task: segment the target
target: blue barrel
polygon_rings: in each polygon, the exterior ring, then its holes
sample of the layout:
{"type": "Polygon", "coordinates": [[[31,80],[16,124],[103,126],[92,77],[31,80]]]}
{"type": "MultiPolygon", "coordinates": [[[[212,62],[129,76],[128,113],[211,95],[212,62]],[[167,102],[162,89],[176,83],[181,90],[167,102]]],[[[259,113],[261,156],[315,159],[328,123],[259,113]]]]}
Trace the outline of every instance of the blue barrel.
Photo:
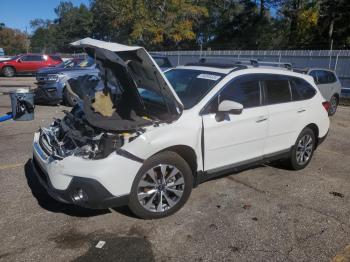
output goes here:
{"type": "Polygon", "coordinates": [[[15,91],[10,93],[12,112],[13,119],[17,121],[27,121],[34,120],[34,92],[30,91],[27,89],[18,89],[15,91]]]}

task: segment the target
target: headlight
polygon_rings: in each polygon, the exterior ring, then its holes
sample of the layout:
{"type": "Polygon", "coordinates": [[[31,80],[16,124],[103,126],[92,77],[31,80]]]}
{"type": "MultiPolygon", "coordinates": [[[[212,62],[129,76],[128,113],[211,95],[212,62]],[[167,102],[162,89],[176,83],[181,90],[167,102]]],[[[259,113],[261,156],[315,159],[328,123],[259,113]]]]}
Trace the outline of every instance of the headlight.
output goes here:
{"type": "Polygon", "coordinates": [[[56,82],[58,82],[59,78],[60,77],[56,74],[51,74],[53,75],[48,75],[47,77],[47,81],[56,82]]]}

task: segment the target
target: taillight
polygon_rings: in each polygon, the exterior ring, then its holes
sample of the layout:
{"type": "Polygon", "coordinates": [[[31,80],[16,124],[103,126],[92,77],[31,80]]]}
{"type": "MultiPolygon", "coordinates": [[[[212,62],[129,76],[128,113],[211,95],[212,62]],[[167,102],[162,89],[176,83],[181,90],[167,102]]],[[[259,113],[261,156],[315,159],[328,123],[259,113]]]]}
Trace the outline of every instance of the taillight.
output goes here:
{"type": "Polygon", "coordinates": [[[323,107],[325,108],[326,112],[328,112],[331,105],[330,106],[330,102],[326,101],[322,103],[323,107]]]}

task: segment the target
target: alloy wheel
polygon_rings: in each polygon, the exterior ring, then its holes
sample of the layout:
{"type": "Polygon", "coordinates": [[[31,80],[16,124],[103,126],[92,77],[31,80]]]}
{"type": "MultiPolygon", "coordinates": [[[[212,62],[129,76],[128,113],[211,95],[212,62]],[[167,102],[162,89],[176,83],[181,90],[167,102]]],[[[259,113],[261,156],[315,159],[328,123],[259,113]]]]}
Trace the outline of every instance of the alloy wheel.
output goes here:
{"type": "Polygon", "coordinates": [[[313,144],[313,138],[308,134],[307,134],[300,138],[300,139],[297,146],[296,153],[296,159],[298,164],[300,165],[304,165],[308,162],[312,155],[314,145],[313,144]]]}
{"type": "Polygon", "coordinates": [[[142,176],[138,184],[137,189],[138,200],[142,207],[149,211],[154,212],[163,212],[168,210],[175,206],[180,200],[184,192],[185,186],[185,182],[183,174],[175,167],[171,165],[165,164],[160,164],[150,169],[145,173],[142,176]]]}
{"type": "Polygon", "coordinates": [[[12,77],[14,74],[14,70],[12,68],[7,66],[7,67],[4,68],[3,71],[4,76],[8,77],[12,77]]]}

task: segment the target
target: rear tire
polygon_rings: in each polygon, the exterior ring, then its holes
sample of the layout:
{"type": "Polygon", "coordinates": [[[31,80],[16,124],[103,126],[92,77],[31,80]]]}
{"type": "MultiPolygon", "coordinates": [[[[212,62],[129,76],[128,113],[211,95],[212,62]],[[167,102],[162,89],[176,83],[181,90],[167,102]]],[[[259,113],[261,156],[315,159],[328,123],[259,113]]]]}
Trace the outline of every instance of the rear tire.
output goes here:
{"type": "Polygon", "coordinates": [[[139,217],[145,219],[155,219],[168,216],[179,210],[186,202],[191,194],[193,183],[193,177],[191,169],[184,159],[174,152],[166,151],[155,155],[145,161],[134,180],[129,200],[129,207],[134,214],[139,217]]]}
{"type": "Polygon", "coordinates": [[[15,70],[13,67],[9,66],[5,66],[2,70],[2,74],[6,77],[11,77],[15,76],[16,71],[15,70]]]}
{"type": "Polygon", "coordinates": [[[69,92],[67,88],[65,88],[63,94],[63,100],[64,104],[68,106],[73,107],[77,104],[78,100],[76,96],[70,92],[69,92]]]}
{"type": "Polygon", "coordinates": [[[337,107],[339,103],[338,97],[335,95],[333,95],[330,100],[330,107],[328,111],[329,116],[333,116],[336,112],[337,111],[337,107]]]}
{"type": "Polygon", "coordinates": [[[302,130],[302,131],[298,137],[294,146],[293,147],[291,151],[291,155],[289,160],[288,163],[289,168],[293,170],[300,170],[306,167],[309,163],[311,161],[316,144],[315,135],[312,129],[311,129],[307,127],[302,130]]]}

